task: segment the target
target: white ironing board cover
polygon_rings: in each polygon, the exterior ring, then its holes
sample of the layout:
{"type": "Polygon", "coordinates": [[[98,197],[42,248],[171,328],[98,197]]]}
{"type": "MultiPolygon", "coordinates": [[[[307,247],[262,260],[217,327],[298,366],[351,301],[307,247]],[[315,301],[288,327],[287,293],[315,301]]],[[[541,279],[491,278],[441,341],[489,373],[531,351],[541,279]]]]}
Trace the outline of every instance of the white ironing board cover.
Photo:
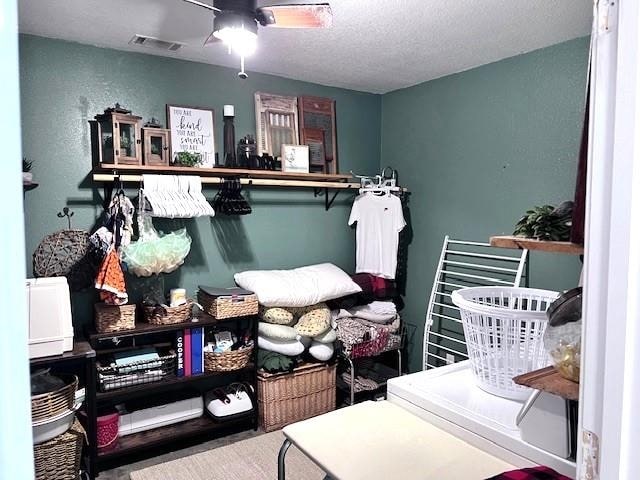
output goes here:
{"type": "Polygon", "coordinates": [[[454,436],[430,424],[400,407],[386,401],[367,401],[287,426],[283,430],[284,435],[296,446],[335,480],[385,479],[420,480],[480,480],[517,468],[468,444],[454,436]]]}

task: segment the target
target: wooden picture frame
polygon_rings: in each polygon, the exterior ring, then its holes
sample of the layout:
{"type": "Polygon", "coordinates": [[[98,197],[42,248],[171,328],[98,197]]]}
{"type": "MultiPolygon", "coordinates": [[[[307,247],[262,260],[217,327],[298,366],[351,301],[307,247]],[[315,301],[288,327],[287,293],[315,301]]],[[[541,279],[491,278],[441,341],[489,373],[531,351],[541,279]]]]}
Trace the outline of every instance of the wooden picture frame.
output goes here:
{"type": "Polygon", "coordinates": [[[282,144],[295,145],[299,144],[299,130],[297,97],[273,94],[257,91],[254,95],[255,105],[256,125],[257,151],[258,155],[265,153],[276,158],[281,155],[281,148],[282,144]]]}
{"type": "Polygon", "coordinates": [[[330,174],[339,174],[337,147],[336,122],[336,111],[335,100],[328,98],[308,96],[300,96],[298,101],[300,128],[302,133],[301,144],[307,144],[307,139],[306,135],[309,130],[322,130],[324,134],[325,159],[326,163],[325,173],[330,174]]]}
{"type": "Polygon", "coordinates": [[[178,152],[187,152],[199,154],[202,162],[197,167],[208,168],[215,168],[215,119],[214,110],[210,108],[167,104],[166,109],[168,130],[170,131],[171,163],[175,163],[178,152]]]}

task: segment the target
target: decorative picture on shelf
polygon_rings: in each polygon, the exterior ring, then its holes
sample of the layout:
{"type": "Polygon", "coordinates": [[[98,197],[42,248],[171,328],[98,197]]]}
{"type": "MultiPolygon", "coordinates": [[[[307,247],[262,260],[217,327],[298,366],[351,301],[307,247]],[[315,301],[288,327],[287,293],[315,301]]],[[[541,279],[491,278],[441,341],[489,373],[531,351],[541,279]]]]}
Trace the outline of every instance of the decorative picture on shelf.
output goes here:
{"type": "Polygon", "coordinates": [[[302,133],[300,144],[309,144],[308,133],[317,137],[316,130],[322,130],[324,134],[325,164],[325,168],[324,172],[330,174],[335,174],[339,173],[338,164],[337,151],[336,124],[335,101],[329,98],[325,98],[308,96],[301,96],[298,100],[300,126],[302,133]]]}
{"type": "Polygon", "coordinates": [[[171,157],[172,163],[181,166],[211,168],[215,166],[214,116],[214,110],[205,108],[174,105],[167,105],[167,123],[170,131],[171,157]]]}
{"type": "Polygon", "coordinates": [[[309,147],[306,145],[289,145],[283,144],[281,147],[281,155],[282,171],[290,173],[309,173],[309,147]]]}
{"type": "Polygon", "coordinates": [[[280,154],[282,145],[299,145],[297,97],[279,95],[260,92],[256,92],[254,96],[255,100],[258,155],[265,153],[276,158],[280,154]]]}

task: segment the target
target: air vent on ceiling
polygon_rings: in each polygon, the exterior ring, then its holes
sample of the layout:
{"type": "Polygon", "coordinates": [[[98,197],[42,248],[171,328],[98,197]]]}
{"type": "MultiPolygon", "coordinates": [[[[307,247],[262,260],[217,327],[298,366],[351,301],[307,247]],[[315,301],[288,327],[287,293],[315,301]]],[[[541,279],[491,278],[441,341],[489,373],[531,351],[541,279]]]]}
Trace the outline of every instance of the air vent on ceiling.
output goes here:
{"type": "Polygon", "coordinates": [[[182,48],[184,44],[178,42],[174,42],[162,40],[152,37],[135,34],[128,44],[136,45],[173,52],[177,51],[182,48]]]}

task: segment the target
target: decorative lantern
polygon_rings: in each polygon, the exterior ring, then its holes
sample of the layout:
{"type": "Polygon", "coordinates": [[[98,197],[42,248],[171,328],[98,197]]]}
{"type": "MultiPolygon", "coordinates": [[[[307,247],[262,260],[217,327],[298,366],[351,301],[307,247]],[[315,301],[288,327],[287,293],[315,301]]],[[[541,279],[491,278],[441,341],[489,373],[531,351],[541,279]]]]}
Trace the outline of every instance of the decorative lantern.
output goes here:
{"type": "Polygon", "coordinates": [[[142,130],[143,138],[143,154],[144,164],[154,166],[169,166],[170,156],[170,150],[169,146],[170,136],[170,131],[161,127],[159,123],[154,117],[149,122],[145,123],[142,130]]]}
{"type": "Polygon", "coordinates": [[[115,107],[105,109],[104,113],[96,115],[99,147],[99,163],[106,164],[142,165],[141,144],[141,117],[131,115],[131,111],[123,108],[116,102],[115,107]]]}

